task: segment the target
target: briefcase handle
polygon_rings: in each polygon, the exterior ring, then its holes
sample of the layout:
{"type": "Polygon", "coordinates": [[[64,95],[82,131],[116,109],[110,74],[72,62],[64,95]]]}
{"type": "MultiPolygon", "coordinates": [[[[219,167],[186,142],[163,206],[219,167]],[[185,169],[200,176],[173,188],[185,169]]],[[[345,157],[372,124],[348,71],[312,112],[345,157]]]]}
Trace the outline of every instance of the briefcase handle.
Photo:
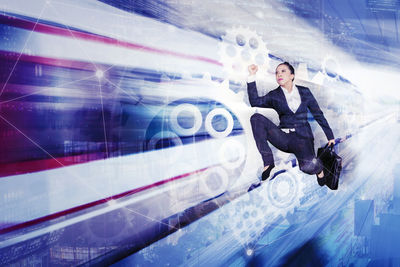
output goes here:
{"type": "Polygon", "coordinates": [[[333,150],[334,146],[334,144],[331,144],[328,148],[328,143],[329,144],[328,142],[324,147],[324,149],[329,148],[329,149],[333,150]]]}
{"type": "MultiPolygon", "coordinates": [[[[341,138],[337,138],[336,140],[335,138],[335,144],[331,144],[331,146],[329,147],[332,151],[333,150],[335,145],[341,143],[342,141],[342,139],[341,138]]],[[[327,148],[329,143],[326,143],[326,145],[324,147],[325,150],[327,148]]]]}

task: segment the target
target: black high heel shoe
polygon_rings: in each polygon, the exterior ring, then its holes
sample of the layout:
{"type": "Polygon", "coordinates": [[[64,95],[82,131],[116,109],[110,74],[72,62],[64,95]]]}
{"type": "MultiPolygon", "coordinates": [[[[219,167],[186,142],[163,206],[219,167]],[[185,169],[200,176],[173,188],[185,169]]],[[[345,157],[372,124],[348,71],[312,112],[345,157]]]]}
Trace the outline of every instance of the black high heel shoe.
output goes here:
{"type": "Polygon", "coordinates": [[[263,171],[261,179],[263,181],[267,180],[269,178],[271,170],[276,166],[273,164],[272,164],[264,171],[263,171]]]}

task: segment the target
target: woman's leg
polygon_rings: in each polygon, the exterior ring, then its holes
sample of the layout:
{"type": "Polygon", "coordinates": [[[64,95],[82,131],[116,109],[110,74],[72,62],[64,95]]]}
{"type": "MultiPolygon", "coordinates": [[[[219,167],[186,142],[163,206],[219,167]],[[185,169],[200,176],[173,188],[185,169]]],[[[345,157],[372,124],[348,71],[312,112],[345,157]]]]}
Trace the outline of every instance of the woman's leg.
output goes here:
{"type": "Polygon", "coordinates": [[[253,133],[254,138],[258,149],[262,157],[265,167],[266,167],[274,163],[273,155],[271,149],[268,144],[267,140],[278,149],[283,151],[288,152],[289,134],[285,133],[280,129],[270,120],[261,114],[255,113],[250,119],[252,127],[253,133]]]}
{"type": "Polygon", "coordinates": [[[302,138],[296,137],[298,138],[293,138],[290,147],[293,151],[299,163],[299,169],[308,174],[317,174],[321,179],[323,176],[323,166],[321,161],[315,155],[313,140],[309,139],[302,138]]]}

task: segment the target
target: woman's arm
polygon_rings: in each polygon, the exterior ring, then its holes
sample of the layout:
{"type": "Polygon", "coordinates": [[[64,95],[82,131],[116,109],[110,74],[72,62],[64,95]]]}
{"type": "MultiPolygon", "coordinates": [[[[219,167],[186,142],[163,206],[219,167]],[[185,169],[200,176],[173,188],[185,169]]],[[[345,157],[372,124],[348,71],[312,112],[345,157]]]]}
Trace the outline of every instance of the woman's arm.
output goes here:
{"type": "Polygon", "coordinates": [[[308,103],[308,108],[312,114],[315,120],[316,120],[323,130],[329,142],[334,144],[334,136],[332,131],[325,117],[316,100],[309,89],[307,88],[306,88],[308,95],[309,100],[308,103]]]}
{"type": "Polygon", "coordinates": [[[256,82],[250,82],[252,83],[247,83],[247,85],[249,100],[251,106],[254,107],[272,108],[272,104],[271,97],[269,96],[269,92],[267,95],[260,97],[259,98],[257,89],[256,85],[256,82]]]}
{"type": "MultiPolygon", "coordinates": [[[[253,107],[261,107],[268,108],[272,107],[272,102],[270,97],[268,93],[267,95],[260,97],[259,98],[255,80],[254,82],[247,83],[247,87],[250,105],[253,107]]],[[[251,76],[255,76],[258,70],[258,66],[253,64],[249,66],[248,67],[249,75],[251,76]]]]}

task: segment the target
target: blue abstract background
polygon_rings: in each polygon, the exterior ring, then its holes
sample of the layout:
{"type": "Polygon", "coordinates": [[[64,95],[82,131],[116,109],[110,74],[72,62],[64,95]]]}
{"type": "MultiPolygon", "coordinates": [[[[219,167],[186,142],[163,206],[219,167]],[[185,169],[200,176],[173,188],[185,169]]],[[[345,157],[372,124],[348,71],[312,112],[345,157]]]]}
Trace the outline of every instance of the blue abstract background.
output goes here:
{"type": "MultiPolygon", "coordinates": [[[[208,266],[400,266],[400,100],[399,87],[400,81],[399,0],[349,0],[204,1],[187,0],[79,0],[0,0],[0,265],[9,266],[208,266]],[[276,87],[275,66],[286,60],[296,68],[296,84],[309,87],[327,118],[336,138],[335,150],[344,160],[338,191],[318,186],[315,176],[302,173],[297,166],[294,156],[274,149],[275,164],[283,173],[253,189],[247,189],[259,180],[263,165],[252,136],[250,116],[258,112],[277,122],[277,114],[273,110],[250,107],[246,90],[247,66],[256,63],[259,67],[257,78],[259,96],[276,87]]],[[[309,117],[315,138],[315,150],[328,141],[310,113],[309,117]]]]}

